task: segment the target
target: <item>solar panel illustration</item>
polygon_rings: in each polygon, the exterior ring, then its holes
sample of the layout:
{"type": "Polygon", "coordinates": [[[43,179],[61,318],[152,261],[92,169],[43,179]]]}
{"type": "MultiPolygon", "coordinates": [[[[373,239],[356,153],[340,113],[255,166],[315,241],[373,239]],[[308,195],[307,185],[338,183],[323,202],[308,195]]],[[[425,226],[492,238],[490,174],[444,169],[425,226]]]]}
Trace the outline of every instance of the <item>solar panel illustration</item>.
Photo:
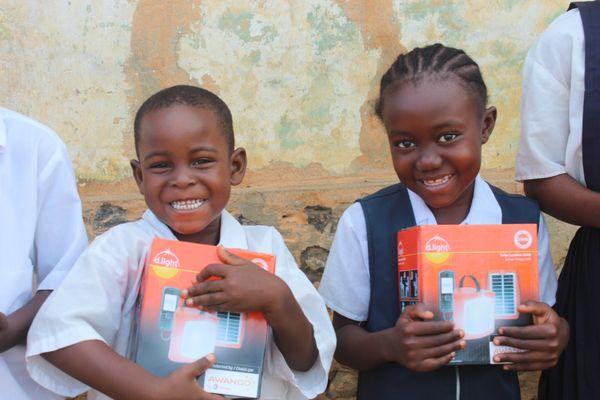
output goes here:
{"type": "Polygon", "coordinates": [[[217,315],[219,322],[217,336],[217,340],[221,346],[238,346],[241,344],[242,326],[242,321],[243,317],[240,313],[226,312],[218,312],[217,315]]]}
{"type": "Polygon", "coordinates": [[[516,273],[494,273],[490,275],[490,288],[495,294],[495,313],[498,318],[503,316],[510,317],[517,315],[517,299],[516,292],[517,288],[516,281],[516,273]]]}

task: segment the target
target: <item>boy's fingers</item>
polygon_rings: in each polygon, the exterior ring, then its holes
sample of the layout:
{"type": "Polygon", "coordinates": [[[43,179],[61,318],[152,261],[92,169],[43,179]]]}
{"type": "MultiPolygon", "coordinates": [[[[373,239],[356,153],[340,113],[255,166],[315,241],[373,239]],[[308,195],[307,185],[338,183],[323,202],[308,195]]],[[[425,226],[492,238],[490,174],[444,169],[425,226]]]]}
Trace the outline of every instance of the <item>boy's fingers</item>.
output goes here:
{"type": "Polygon", "coordinates": [[[454,353],[451,353],[444,356],[436,358],[430,358],[423,361],[424,371],[432,371],[437,369],[448,364],[454,357],[454,353]]]}
{"type": "Polygon", "coordinates": [[[509,371],[513,371],[517,372],[524,371],[538,371],[550,368],[554,365],[553,363],[543,362],[536,362],[532,363],[512,364],[506,364],[502,366],[504,370],[509,371]]]}
{"type": "Polygon", "coordinates": [[[439,335],[447,333],[452,332],[454,328],[454,324],[449,321],[414,321],[408,326],[403,330],[406,335],[421,336],[439,335]]]}
{"type": "Polygon", "coordinates": [[[237,266],[247,264],[248,260],[235,255],[227,250],[223,246],[219,245],[217,248],[217,253],[221,261],[225,264],[237,266]]]}
{"type": "Polygon", "coordinates": [[[536,301],[532,301],[530,300],[518,306],[518,311],[522,313],[532,314],[537,317],[543,317],[548,315],[548,311],[552,310],[550,306],[545,303],[536,301]]]}
{"type": "Polygon", "coordinates": [[[213,365],[216,360],[215,355],[211,353],[204,357],[182,367],[184,368],[186,373],[188,373],[191,377],[195,378],[205,372],[206,369],[213,365]]]}
{"type": "Polygon", "coordinates": [[[228,268],[226,265],[220,264],[209,264],[201,271],[197,274],[196,278],[198,282],[202,282],[212,277],[223,278],[227,277],[228,268]]]}
{"type": "Polygon", "coordinates": [[[535,351],[528,351],[524,352],[504,353],[494,356],[494,362],[505,362],[517,364],[536,363],[549,363],[553,358],[553,356],[545,352],[535,351]]]}
{"type": "Polygon", "coordinates": [[[181,294],[184,298],[201,295],[203,294],[210,293],[218,292],[223,290],[223,280],[206,280],[192,286],[188,289],[184,289],[181,294]]]}
{"type": "Polygon", "coordinates": [[[210,307],[220,305],[226,302],[227,299],[225,294],[222,292],[218,292],[214,293],[208,293],[201,295],[187,298],[185,302],[188,307],[198,306],[205,307],[210,307]]]}
{"type": "Polygon", "coordinates": [[[433,318],[434,316],[433,312],[426,307],[423,303],[418,303],[413,305],[407,306],[401,314],[400,319],[403,319],[407,321],[412,321],[429,320],[433,318]]]}

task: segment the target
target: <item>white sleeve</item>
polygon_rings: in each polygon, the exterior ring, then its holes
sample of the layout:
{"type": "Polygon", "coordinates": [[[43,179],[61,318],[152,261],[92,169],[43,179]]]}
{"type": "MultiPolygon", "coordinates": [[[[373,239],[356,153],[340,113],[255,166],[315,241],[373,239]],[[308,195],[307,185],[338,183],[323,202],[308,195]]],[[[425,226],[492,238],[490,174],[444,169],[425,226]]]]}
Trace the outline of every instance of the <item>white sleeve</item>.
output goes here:
{"type": "Polygon", "coordinates": [[[342,215],[338,223],[337,228],[320,285],[319,291],[330,309],[347,318],[357,321],[365,321],[368,316],[370,297],[370,280],[366,226],[363,210],[359,203],[353,203],[342,215]]]}
{"type": "Polygon", "coordinates": [[[127,293],[128,263],[130,262],[120,249],[124,245],[111,238],[113,232],[109,231],[94,240],[77,261],[60,286],[54,290],[39,311],[32,324],[28,334],[26,359],[28,371],[33,379],[46,388],[61,395],[73,397],[87,390],[87,386],[66,374],[45,360],[41,354],[57,350],[86,340],[100,340],[112,347],[120,325],[122,306],[127,293]]]}
{"type": "Polygon", "coordinates": [[[313,327],[315,343],[318,349],[319,355],[313,366],[306,372],[296,371],[291,369],[280,351],[272,339],[268,344],[265,359],[265,372],[270,375],[278,377],[288,382],[300,391],[306,398],[313,398],[326,390],[329,370],[331,365],[336,344],[336,337],[325,304],[312,284],[304,274],[297,266],[293,257],[287,248],[281,235],[274,228],[274,246],[276,258],[276,274],[288,285],[306,317],[313,327]]]}
{"type": "Polygon", "coordinates": [[[566,151],[570,128],[569,124],[570,96],[569,82],[571,55],[571,44],[566,36],[562,37],[560,32],[549,31],[544,32],[537,43],[529,52],[524,64],[522,94],[521,115],[521,134],[519,148],[516,161],[516,179],[520,181],[535,179],[547,178],[565,173],[566,151]]]}
{"type": "Polygon", "coordinates": [[[551,306],[553,306],[555,302],[555,298],[557,287],[557,278],[550,250],[549,242],[550,241],[547,229],[543,215],[540,213],[539,227],[538,232],[538,253],[539,275],[539,281],[540,301],[544,302],[551,306]]]}
{"type": "MultiPolygon", "coordinates": [[[[43,163],[38,178],[38,208],[32,262],[36,266],[38,283],[38,290],[50,290],[55,289],[65,276],[87,245],[87,237],[82,217],[82,209],[71,164],[65,146],[61,143],[47,160],[39,160],[43,163]]],[[[41,145],[55,145],[55,143],[42,143],[41,145]]]]}

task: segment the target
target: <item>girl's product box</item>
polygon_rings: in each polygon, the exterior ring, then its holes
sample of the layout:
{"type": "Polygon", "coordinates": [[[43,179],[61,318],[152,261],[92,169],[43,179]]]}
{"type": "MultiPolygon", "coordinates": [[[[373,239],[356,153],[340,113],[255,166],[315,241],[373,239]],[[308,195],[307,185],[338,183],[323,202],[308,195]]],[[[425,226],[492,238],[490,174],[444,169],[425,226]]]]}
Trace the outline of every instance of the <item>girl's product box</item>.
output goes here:
{"type": "Polygon", "coordinates": [[[398,232],[398,281],[400,310],[410,304],[421,302],[435,310],[436,319],[454,322],[456,328],[464,330],[467,347],[457,352],[450,364],[493,364],[493,356],[503,352],[514,352],[519,350],[510,347],[494,345],[493,338],[498,335],[498,329],[503,326],[532,324],[531,315],[521,315],[517,310],[518,305],[528,300],[538,300],[538,275],[537,226],[533,224],[499,224],[495,225],[433,225],[413,227],[398,232]]]}
{"type": "MultiPolygon", "coordinates": [[[[268,327],[261,313],[207,312],[194,307],[187,307],[180,293],[196,282],[196,275],[209,264],[220,263],[216,247],[185,242],[154,239],[147,257],[136,312],[136,324],[131,336],[131,359],[156,376],[165,376],[183,364],[192,362],[211,353],[216,354],[217,362],[198,378],[198,382],[206,391],[234,398],[259,398],[268,327]]],[[[231,249],[232,253],[249,260],[271,273],[275,272],[275,256],[255,253],[243,250],[231,249]]]]}

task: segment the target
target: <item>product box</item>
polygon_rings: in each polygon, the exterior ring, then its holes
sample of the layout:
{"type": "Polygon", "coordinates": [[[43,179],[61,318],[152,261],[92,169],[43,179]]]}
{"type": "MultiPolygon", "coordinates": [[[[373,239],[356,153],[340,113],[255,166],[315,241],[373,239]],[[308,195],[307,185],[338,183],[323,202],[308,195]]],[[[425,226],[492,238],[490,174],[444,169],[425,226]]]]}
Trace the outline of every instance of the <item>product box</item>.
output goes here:
{"type": "Polygon", "coordinates": [[[401,311],[408,305],[422,302],[434,309],[436,320],[454,321],[456,328],[464,330],[467,347],[457,352],[450,364],[493,364],[494,354],[519,351],[508,346],[496,346],[492,341],[501,326],[519,326],[532,324],[531,315],[525,314],[521,315],[517,310],[518,305],[528,300],[539,300],[538,279],[537,226],[533,224],[499,224],[495,225],[431,225],[414,227],[398,232],[398,282],[401,311]]]}
{"type": "MultiPolygon", "coordinates": [[[[156,376],[166,376],[181,365],[195,361],[211,353],[216,354],[217,362],[197,379],[205,391],[221,394],[233,398],[259,398],[260,387],[268,329],[267,324],[261,313],[205,312],[193,307],[187,307],[181,295],[182,290],[189,288],[196,279],[196,275],[209,264],[220,263],[216,247],[178,241],[154,239],[147,257],[138,300],[135,328],[131,336],[131,359],[156,376]]],[[[231,249],[232,253],[250,260],[271,273],[275,272],[275,256],[231,249]]]]}

